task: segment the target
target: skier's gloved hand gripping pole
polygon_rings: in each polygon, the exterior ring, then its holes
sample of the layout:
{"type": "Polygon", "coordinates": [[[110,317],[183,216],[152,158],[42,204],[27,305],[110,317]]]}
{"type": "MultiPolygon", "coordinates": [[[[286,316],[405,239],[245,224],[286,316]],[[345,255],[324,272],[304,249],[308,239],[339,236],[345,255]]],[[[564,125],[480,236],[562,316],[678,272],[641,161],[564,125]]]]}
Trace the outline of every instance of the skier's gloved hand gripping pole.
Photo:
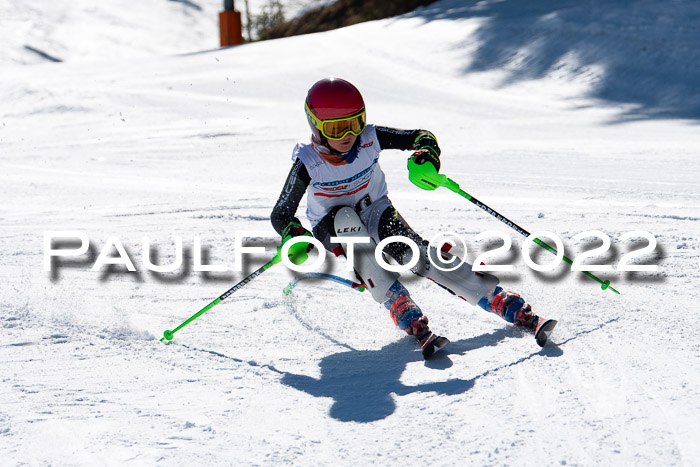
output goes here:
{"type": "MultiPolygon", "coordinates": [[[[169,341],[173,339],[175,333],[216,305],[227,298],[255,278],[282,260],[281,254],[283,245],[293,236],[288,234],[283,240],[281,245],[277,247],[277,253],[272,259],[232,287],[216,299],[203,308],[174,329],[164,331],[164,335],[160,341],[168,340],[169,341]]],[[[308,252],[314,246],[310,243],[306,242],[300,242],[292,245],[289,249],[288,254],[289,260],[294,264],[299,265],[305,262],[308,258],[308,252]]],[[[311,236],[311,233],[306,232],[302,235],[311,236]]]]}
{"type": "MultiPolygon", "coordinates": [[[[440,187],[445,187],[470,201],[477,206],[513,228],[515,230],[526,237],[530,237],[530,233],[469,194],[462,190],[459,185],[444,174],[439,174],[435,166],[430,163],[418,164],[412,155],[408,160],[409,180],[418,187],[427,190],[434,190],[440,187]]],[[[603,290],[608,289],[618,294],[621,292],[610,286],[610,280],[603,281],[588,271],[581,271],[586,275],[599,283],[603,290]]],[[[558,254],[557,250],[538,238],[534,238],[533,242],[550,252],[556,255],[558,254]]],[[[564,255],[563,260],[571,265],[573,261],[564,255]]]]}

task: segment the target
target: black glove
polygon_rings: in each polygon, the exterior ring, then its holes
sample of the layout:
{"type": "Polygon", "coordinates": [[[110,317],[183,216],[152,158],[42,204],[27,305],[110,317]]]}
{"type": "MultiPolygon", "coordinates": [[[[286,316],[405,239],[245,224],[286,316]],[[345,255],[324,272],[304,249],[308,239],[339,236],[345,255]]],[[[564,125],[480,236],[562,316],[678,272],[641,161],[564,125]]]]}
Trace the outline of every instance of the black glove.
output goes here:
{"type": "Polygon", "coordinates": [[[307,229],[302,226],[297,218],[295,218],[283,229],[282,234],[283,239],[289,237],[287,236],[294,237],[301,236],[307,234],[312,235],[307,229]]]}
{"type": "Polygon", "coordinates": [[[412,156],[416,164],[421,165],[427,162],[431,163],[439,173],[440,165],[440,158],[441,151],[435,137],[432,133],[426,132],[420,134],[415,141],[413,147],[416,150],[412,156]]]}

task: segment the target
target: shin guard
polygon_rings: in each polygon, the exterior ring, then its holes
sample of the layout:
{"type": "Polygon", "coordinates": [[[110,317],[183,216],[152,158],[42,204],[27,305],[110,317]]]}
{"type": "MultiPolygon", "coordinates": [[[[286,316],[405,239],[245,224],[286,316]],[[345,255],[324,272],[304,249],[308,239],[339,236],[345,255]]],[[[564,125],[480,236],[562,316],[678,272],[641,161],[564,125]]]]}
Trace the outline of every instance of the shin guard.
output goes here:
{"type": "Polygon", "coordinates": [[[441,255],[444,261],[448,261],[455,256],[445,252],[438,252],[436,248],[429,247],[425,244],[419,245],[420,255],[419,261],[412,270],[415,274],[426,277],[456,295],[473,305],[477,305],[480,299],[493,291],[500,281],[496,276],[483,272],[473,272],[470,264],[463,262],[457,269],[450,271],[444,271],[437,268],[436,264],[444,267],[437,255],[441,255]]]}
{"type": "Polygon", "coordinates": [[[364,282],[376,302],[385,303],[390,288],[399,276],[397,273],[385,270],[376,261],[374,255],[376,244],[369,235],[366,228],[355,211],[349,207],[343,207],[336,213],[334,221],[336,237],[370,237],[370,243],[359,243],[354,245],[354,268],[356,272],[364,282]]]}

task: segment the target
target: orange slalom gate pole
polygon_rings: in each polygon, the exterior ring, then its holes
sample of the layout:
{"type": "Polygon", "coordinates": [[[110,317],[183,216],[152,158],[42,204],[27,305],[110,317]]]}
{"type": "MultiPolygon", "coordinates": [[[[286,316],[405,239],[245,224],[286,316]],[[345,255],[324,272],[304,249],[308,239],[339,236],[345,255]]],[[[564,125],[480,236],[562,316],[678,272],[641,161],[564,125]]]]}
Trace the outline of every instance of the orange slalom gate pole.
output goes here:
{"type": "Polygon", "coordinates": [[[225,47],[235,45],[239,45],[243,43],[241,13],[238,11],[227,9],[219,13],[220,39],[220,43],[221,47],[225,47]]]}

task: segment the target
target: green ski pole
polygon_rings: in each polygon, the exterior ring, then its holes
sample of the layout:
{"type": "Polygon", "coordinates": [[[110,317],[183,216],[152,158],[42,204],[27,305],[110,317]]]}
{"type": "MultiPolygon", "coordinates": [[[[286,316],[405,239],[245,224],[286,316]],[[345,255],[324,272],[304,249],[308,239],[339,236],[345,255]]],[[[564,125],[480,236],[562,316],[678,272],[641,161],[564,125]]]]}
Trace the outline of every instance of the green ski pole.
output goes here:
{"type": "MultiPolygon", "coordinates": [[[[439,174],[434,166],[429,163],[417,165],[411,156],[408,160],[409,180],[421,189],[432,191],[440,187],[445,187],[465,198],[480,208],[498,219],[519,233],[526,237],[530,236],[529,232],[499,213],[469,194],[462,190],[458,184],[444,174],[439,174]]],[[[581,271],[586,275],[600,284],[602,290],[609,289],[619,295],[621,293],[611,286],[609,280],[604,281],[587,271],[581,271]]],[[[538,238],[534,238],[533,242],[550,252],[556,255],[558,254],[557,250],[538,238]]],[[[571,265],[573,261],[564,255],[563,260],[571,265]]]]}
{"type": "MultiPolygon", "coordinates": [[[[168,340],[169,341],[173,339],[175,333],[216,305],[227,298],[264,272],[281,261],[281,248],[284,243],[292,237],[287,236],[277,250],[277,254],[269,261],[218,297],[174,329],[164,331],[163,336],[160,341],[168,340]]],[[[305,242],[300,242],[290,246],[288,257],[295,264],[301,264],[308,258],[307,251],[309,243],[305,242]]]]}

